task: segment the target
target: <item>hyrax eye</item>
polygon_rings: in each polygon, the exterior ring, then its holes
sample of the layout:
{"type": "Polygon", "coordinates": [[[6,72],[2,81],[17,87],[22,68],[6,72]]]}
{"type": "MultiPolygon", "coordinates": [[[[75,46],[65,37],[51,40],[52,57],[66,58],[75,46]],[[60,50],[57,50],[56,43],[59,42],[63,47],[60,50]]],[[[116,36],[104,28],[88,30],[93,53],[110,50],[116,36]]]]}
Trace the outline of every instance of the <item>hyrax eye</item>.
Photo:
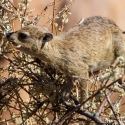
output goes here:
{"type": "Polygon", "coordinates": [[[25,39],[29,36],[26,35],[28,34],[20,33],[19,32],[18,37],[19,40],[22,39],[24,40],[25,39]]]}
{"type": "Polygon", "coordinates": [[[42,42],[47,42],[53,39],[53,35],[50,33],[45,33],[42,37],[42,42]]]}

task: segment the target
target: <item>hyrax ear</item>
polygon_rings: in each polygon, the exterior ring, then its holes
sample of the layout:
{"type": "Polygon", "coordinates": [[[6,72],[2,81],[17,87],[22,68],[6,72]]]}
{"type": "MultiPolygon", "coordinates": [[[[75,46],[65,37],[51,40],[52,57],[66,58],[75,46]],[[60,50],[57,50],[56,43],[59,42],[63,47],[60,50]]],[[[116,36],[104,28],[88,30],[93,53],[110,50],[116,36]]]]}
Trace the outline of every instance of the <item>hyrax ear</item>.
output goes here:
{"type": "Polygon", "coordinates": [[[50,33],[44,33],[42,36],[42,42],[47,42],[53,39],[53,35],[50,33]]]}

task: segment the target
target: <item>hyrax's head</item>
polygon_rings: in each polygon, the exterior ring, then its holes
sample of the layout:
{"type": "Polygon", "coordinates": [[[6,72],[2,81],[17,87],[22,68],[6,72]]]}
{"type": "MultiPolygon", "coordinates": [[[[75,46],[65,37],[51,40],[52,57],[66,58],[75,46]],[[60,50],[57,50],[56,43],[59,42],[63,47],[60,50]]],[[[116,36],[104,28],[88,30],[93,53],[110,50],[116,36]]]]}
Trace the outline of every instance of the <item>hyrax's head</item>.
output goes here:
{"type": "Polygon", "coordinates": [[[53,35],[52,35],[47,27],[31,26],[27,26],[18,31],[9,33],[6,34],[7,39],[12,42],[15,47],[16,45],[16,48],[28,54],[33,55],[37,54],[42,49],[46,43],[47,42],[51,41],[53,39],[53,35]]]}

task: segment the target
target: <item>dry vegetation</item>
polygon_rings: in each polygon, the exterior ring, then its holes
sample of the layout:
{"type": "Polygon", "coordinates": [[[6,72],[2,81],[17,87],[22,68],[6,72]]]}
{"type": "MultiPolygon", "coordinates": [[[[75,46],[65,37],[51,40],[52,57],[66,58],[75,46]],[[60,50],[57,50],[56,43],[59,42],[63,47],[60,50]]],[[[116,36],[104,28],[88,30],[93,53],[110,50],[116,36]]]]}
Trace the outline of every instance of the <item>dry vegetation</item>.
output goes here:
{"type": "Polygon", "coordinates": [[[18,19],[20,21],[21,27],[31,24],[36,25],[40,19],[46,17],[46,10],[50,7],[54,8],[52,14],[48,16],[48,22],[44,25],[50,25],[52,31],[56,34],[62,31],[66,23],[71,23],[68,20],[68,14],[72,14],[69,9],[75,0],[69,0],[69,4],[65,5],[63,9],[56,13],[56,4],[62,0],[55,0],[44,8],[40,15],[35,15],[34,20],[30,20],[29,16],[32,16],[32,10],[28,10],[28,5],[30,4],[30,0],[21,0],[17,8],[8,0],[0,0],[0,60],[4,59],[10,63],[5,67],[0,67],[0,77],[1,81],[0,88],[0,124],[6,125],[10,125],[12,123],[15,125],[61,125],[59,124],[66,125],[71,124],[77,125],[81,124],[92,125],[96,124],[101,125],[125,125],[125,114],[121,110],[124,105],[123,101],[124,95],[124,78],[125,80],[124,74],[125,70],[124,65],[124,60],[121,56],[117,59],[113,66],[105,70],[95,74],[91,74],[90,81],[89,97],[84,101],[80,105],[77,99],[79,97],[78,90],[78,80],[74,81],[74,88],[71,93],[70,99],[62,99],[60,92],[60,87],[65,83],[65,79],[61,73],[52,67],[43,65],[45,64],[38,59],[35,59],[19,51],[15,50],[13,46],[6,40],[5,35],[8,32],[14,30],[14,20],[18,19]],[[60,18],[62,20],[62,24],[60,27],[56,22],[56,18],[60,18]],[[22,92],[29,96],[26,101],[21,94],[22,92]],[[118,93],[114,101],[111,100],[111,95],[118,93]],[[9,117],[2,117],[5,112],[8,112],[9,117]],[[14,57],[10,59],[10,53],[14,57]],[[4,76],[5,71],[9,75],[4,76]],[[79,108],[84,105],[83,109],[79,108]]]}

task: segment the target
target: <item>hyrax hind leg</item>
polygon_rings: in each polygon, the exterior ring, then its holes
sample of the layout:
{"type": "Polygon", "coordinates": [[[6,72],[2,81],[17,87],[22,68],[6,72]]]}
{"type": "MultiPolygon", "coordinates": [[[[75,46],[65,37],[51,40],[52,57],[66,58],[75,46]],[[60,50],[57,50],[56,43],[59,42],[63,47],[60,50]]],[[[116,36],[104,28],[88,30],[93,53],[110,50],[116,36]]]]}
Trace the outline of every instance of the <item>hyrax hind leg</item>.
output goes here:
{"type": "MultiPolygon", "coordinates": [[[[88,95],[88,80],[82,79],[78,81],[80,81],[79,84],[80,82],[79,86],[79,90],[80,94],[79,92],[80,98],[79,99],[80,103],[87,99],[88,95]]],[[[86,78],[87,78],[87,77],[86,76],[86,78]]]]}
{"type": "Polygon", "coordinates": [[[78,71],[80,71],[75,73],[77,73],[76,76],[78,77],[76,77],[79,81],[79,86],[78,84],[79,92],[79,99],[80,103],[87,99],[88,95],[88,84],[89,80],[88,82],[89,77],[88,70],[88,65],[86,63],[82,62],[81,68],[80,66],[78,71]]]}
{"type": "Polygon", "coordinates": [[[79,91],[79,99],[80,103],[87,99],[88,95],[88,85],[89,81],[87,80],[89,80],[88,69],[85,70],[81,73],[83,73],[81,77],[78,78],[79,82],[79,87],[78,85],[79,91]]]}

